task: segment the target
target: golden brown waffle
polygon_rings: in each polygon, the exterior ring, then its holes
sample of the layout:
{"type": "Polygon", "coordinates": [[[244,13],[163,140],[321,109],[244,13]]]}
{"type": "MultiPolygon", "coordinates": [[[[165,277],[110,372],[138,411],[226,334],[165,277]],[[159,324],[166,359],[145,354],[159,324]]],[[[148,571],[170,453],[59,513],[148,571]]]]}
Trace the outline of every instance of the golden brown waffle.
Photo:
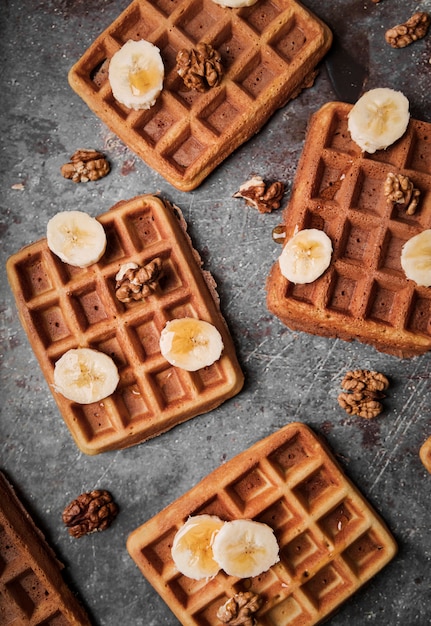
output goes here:
{"type": "Polygon", "coordinates": [[[243,376],[236,357],[234,345],[215,298],[216,294],[207,273],[202,272],[198,255],[191,245],[179,210],[153,196],[146,195],[122,202],[98,218],[107,233],[107,250],[100,261],[86,269],[72,268],[50,252],[45,239],[24,248],[9,259],[7,265],[8,278],[15,297],[21,321],[49,385],[52,390],[54,364],[69,348],[88,347],[107,353],[113,358],[119,370],[120,382],[113,395],[100,402],[79,406],[53,390],[58,407],[78,446],[84,452],[90,454],[131,446],[157,435],[188,419],[211,410],[238,392],[243,385],[243,376]],[[168,320],[181,317],[196,317],[210,322],[216,326],[222,335],[224,348],[221,358],[211,366],[194,372],[187,372],[171,366],[161,355],[159,347],[160,333],[168,320]],[[161,259],[164,273],[157,290],[143,301],[123,305],[115,296],[116,274],[123,263],[134,262],[144,266],[157,257],[161,259]]]}
{"type": "Polygon", "coordinates": [[[66,584],[61,575],[62,566],[16,495],[12,487],[0,471],[0,623],[4,626],[36,626],[60,624],[64,626],[90,626],[90,621],[83,608],[66,584]]]}
{"type": "Polygon", "coordinates": [[[315,67],[331,45],[332,35],[327,26],[294,0],[261,0],[253,7],[233,10],[219,6],[211,0],[135,0],[94,42],[68,73],[70,85],[105,124],[151,167],[177,188],[186,191],[196,188],[214,168],[239,146],[257,132],[275,111],[313,82],[315,67]],[[165,68],[164,88],[155,105],[147,111],[133,111],[117,102],[113,97],[107,75],[108,59],[129,40],[147,39],[160,49],[165,68]],[[211,44],[221,55],[225,75],[220,85],[204,93],[186,89],[176,70],[176,56],[179,50],[193,48],[201,41],[211,44]]]}
{"type": "Polygon", "coordinates": [[[290,283],[280,272],[278,261],[274,264],[267,282],[267,306],[289,328],[323,336],[336,337],[349,341],[356,339],[374,346],[381,351],[401,357],[410,357],[431,350],[431,290],[406,279],[400,263],[401,248],[406,241],[423,230],[431,228],[431,149],[430,144],[431,124],[411,119],[406,134],[388,149],[371,154],[362,153],[359,147],[352,141],[347,128],[347,117],[352,105],[341,103],[327,103],[312,117],[289,204],[284,213],[284,223],[287,239],[292,236],[295,229],[314,228],[322,229],[331,238],[334,250],[330,268],[313,283],[303,285],[290,283]],[[407,175],[421,193],[418,207],[414,215],[408,215],[404,207],[388,203],[384,191],[385,180],[389,172],[407,175]]]}
{"type": "Polygon", "coordinates": [[[420,454],[420,458],[424,466],[427,470],[427,471],[431,473],[431,435],[421,446],[419,454],[420,454]]]}
{"type": "Polygon", "coordinates": [[[155,588],[184,626],[218,626],[217,609],[236,593],[249,590],[261,595],[264,603],[256,616],[258,624],[273,626],[312,626],[327,616],[391,560],[397,551],[395,541],[377,514],[345,476],[330,453],[307,426],[299,423],[291,423],[221,466],[172,504],[130,534],[127,544],[129,552],[143,574],[155,588]],[[220,572],[212,580],[195,581],[177,572],[171,557],[171,548],[174,535],[190,515],[205,514],[217,515],[224,520],[251,518],[267,524],[273,528],[280,546],[280,561],[264,574],[250,579],[237,579],[220,572]]]}

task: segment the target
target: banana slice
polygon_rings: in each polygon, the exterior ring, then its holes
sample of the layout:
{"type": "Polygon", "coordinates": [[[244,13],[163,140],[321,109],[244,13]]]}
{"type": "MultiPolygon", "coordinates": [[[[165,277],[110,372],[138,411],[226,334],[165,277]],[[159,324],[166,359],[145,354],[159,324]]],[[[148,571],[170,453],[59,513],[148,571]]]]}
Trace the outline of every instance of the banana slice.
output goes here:
{"type": "Polygon", "coordinates": [[[215,536],[225,523],[216,516],[204,514],[190,517],[187,521],[178,531],[175,535],[171,551],[172,557],[177,568],[180,572],[186,576],[197,580],[214,577],[220,569],[220,567],[213,557],[212,546],[215,536]]]}
{"type": "Polygon", "coordinates": [[[54,389],[73,402],[81,404],[88,404],[102,400],[114,392],[119,382],[119,376],[117,368],[113,360],[107,355],[94,349],[84,348],[70,349],[56,362],[54,370],[54,389]]]}
{"type": "Polygon", "coordinates": [[[224,346],[221,335],[215,326],[205,321],[193,318],[180,318],[167,322],[160,335],[160,349],[163,356],[170,364],[188,371],[195,371],[212,364],[220,358],[224,346]]]}
{"type": "Polygon", "coordinates": [[[377,150],[385,149],[402,136],[406,131],[409,121],[409,102],[403,93],[387,88],[376,88],[367,92],[359,99],[351,110],[348,117],[348,128],[354,142],[358,144],[361,149],[369,153],[373,153],[377,150]]]}
{"type": "Polygon", "coordinates": [[[113,56],[110,61],[108,75],[112,91],[115,99],[129,108],[136,110],[143,109],[148,109],[153,106],[163,87],[164,73],[164,65],[158,48],[146,40],[133,41],[129,40],[113,56]]]}
{"type": "Polygon", "coordinates": [[[215,560],[228,575],[243,578],[254,577],[266,571],[279,560],[279,547],[273,531],[268,525],[251,520],[233,520],[224,524],[215,537],[212,548],[215,560]]]}
{"type": "Polygon", "coordinates": [[[401,254],[401,265],[407,277],[415,282],[420,286],[431,287],[431,229],[423,231],[410,239],[404,245],[401,254]]]}
{"type": "Polygon", "coordinates": [[[78,211],[66,211],[58,213],[47,222],[47,244],[51,251],[55,254],[64,262],[77,267],[85,268],[98,261],[105,252],[107,242],[105,232],[102,225],[94,218],[84,212],[78,211]]]}
{"type": "Polygon", "coordinates": [[[215,3],[225,7],[234,8],[238,8],[251,6],[255,4],[256,4],[257,0],[213,0],[215,3]]]}
{"type": "Polygon", "coordinates": [[[305,229],[296,233],[285,245],[279,258],[279,264],[281,272],[289,281],[298,284],[303,284],[312,282],[318,278],[327,268],[331,262],[332,252],[332,243],[329,237],[323,231],[316,229],[305,229]]]}

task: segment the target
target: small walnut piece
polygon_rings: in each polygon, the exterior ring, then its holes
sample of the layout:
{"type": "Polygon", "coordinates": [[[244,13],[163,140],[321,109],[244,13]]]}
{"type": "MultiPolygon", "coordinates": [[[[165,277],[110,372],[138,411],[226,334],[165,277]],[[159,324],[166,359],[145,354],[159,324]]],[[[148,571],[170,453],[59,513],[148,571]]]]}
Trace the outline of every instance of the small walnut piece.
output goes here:
{"type": "Polygon", "coordinates": [[[387,177],[384,184],[384,192],[388,203],[405,205],[406,214],[411,215],[415,213],[419,200],[420,194],[420,190],[416,189],[411,181],[408,177],[401,174],[388,173],[387,177]]]}
{"type": "Polygon", "coordinates": [[[424,12],[417,12],[408,20],[403,24],[398,25],[386,31],[385,36],[386,42],[394,48],[403,48],[420,39],[425,36],[429,27],[431,20],[431,16],[424,12]]]}
{"type": "Polygon", "coordinates": [[[103,154],[93,149],[79,149],[72,156],[69,163],[65,164],[61,167],[61,172],[64,177],[71,180],[76,183],[83,182],[95,181],[105,176],[109,173],[110,169],[109,163],[103,154]]]}
{"type": "Polygon", "coordinates": [[[78,538],[90,533],[104,530],[109,527],[117,515],[118,511],[118,507],[112,498],[111,494],[105,490],[94,490],[80,495],[65,508],[62,515],[63,522],[68,527],[68,531],[71,536],[78,538]]]}
{"type": "Polygon", "coordinates": [[[269,213],[279,208],[284,194],[284,186],[282,182],[274,182],[267,185],[259,175],[253,175],[251,179],[242,184],[237,192],[232,196],[235,198],[241,198],[245,199],[247,205],[255,207],[262,213],[269,213]]]}
{"type": "Polygon", "coordinates": [[[254,615],[262,605],[262,600],[259,595],[250,591],[245,592],[240,592],[236,594],[220,607],[217,613],[218,619],[223,623],[232,626],[254,626],[256,622],[254,615]]]}
{"type": "Polygon", "coordinates": [[[121,266],[119,271],[116,276],[116,296],[118,300],[125,303],[142,300],[147,297],[157,289],[159,280],[163,274],[162,260],[157,257],[144,266],[139,266],[135,263],[128,263],[121,266]]]}
{"type": "Polygon", "coordinates": [[[354,370],[347,373],[342,381],[341,386],[345,391],[338,396],[338,401],[341,407],[350,415],[357,415],[371,420],[382,412],[383,407],[379,400],[385,397],[384,391],[388,388],[389,382],[385,375],[375,371],[365,370],[354,370]]]}
{"type": "Polygon", "coordinates": [[[177,54],[176,60],[177,64],[176,68],[178,73],[183,79],[184,83],[188,88],[197,90],[203,92],[220,84],[223,74],[223,69],[220,54],[209,44],[200,41],[195,48],[189,49],[181,49],[177,54]]]}

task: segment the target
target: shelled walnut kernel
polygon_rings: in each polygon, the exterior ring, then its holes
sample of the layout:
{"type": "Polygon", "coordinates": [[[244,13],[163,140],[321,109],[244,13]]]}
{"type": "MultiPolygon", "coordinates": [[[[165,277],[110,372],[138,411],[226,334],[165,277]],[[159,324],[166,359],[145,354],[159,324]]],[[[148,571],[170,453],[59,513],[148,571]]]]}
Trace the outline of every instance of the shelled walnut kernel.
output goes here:
{"type": "Polygon", "coordinates": [[[111,494],[105,490],[94,490],[80,495],[69,504],[64,510],[62,516],[62,520],[67,527],[70,535],[76,538],[79,538],[90,533],[104,530],[110,526],[118,513],[118,507],[112,498],[111,494]]]}
{"type": "Polygon", "coordinates": [[[209,88],[217,86],[221,81],[223,74],[223,70],[220,53],[209,44],[200,41],[195,48],[190,49],[182,49],[177,53],[176,62],[177,73],[183,78],[184,83],[188,88],[197,90],[203,92],[209,88]]]}
{"type": "Polygon", "coordinates": [[[412,216],[415,212],[419,201],[420,194],[420,190],[416,189],[411,181],[408,177],[401,174],[388,173],[387,177],[384,184],[384,193],[389,203],[405,205],[407,214],[412,216]]]}
{"type": "Polygon", "coordinates": [[[142,300],[151,294],[157,289],[159,280],[162,275],[162,260],[157,257],[144,266],[139,266],[135,263],[124,264],[120,269],[116,276],[116,296],[118,300],[125,303],[142,300]]]}
{"type": "Polygon", "coordinates": [[[243,198],[248,206],[252,206],[258,209],[262,213],[269,213],[280,207],[284,192],[284,184],[279,181],[267,184],[259,175],[253,175],[250,179],[241,185],[239,189],[233,196],[235,198],[243,198]]]}
{"type": "Polygon", "coordinates": [[[341,407],[350,415],[357,415],[367,419],[371,419],[382,413],[383,407],[379,400],[385,397],[384,391],[388,388],[389,382],[386,376],[376,371],[364,370],[355,370],[347,372],[341,384],[342,387],[345,391],[338,396],[338,401],[341,407]]]}
{"type": "Polygon", "coordinates": [[[220,607],[217,613],[217,617],[221,622],[230,626],[254,626],[256,622],[254,616],[254,614],[258,611],[262,604],[262,600],[259,595],[250,591],[245,592],[240,592],[236,594],[220,607]]]}
{"type": "Polygon", "coordinates": [[[109,163],[103,154],[93,149],[80,149],[75,152],[70,159],[70,162],[65,164],[61,167],[61,172],[64,178],[71,179],[75,183],[84,182],[95,181],[105,176],[109,173],[110,169],[109,163]]]}
{"type": "Polygon", "coordinates": [[[429,26],[431,22],[431,16],[424,12],[417,12],[408,20],[403,24],[398,25],[386,31],[385,36],[386,42],[394,48],[403,48],[420,39],[426,35],[429,26]]]}

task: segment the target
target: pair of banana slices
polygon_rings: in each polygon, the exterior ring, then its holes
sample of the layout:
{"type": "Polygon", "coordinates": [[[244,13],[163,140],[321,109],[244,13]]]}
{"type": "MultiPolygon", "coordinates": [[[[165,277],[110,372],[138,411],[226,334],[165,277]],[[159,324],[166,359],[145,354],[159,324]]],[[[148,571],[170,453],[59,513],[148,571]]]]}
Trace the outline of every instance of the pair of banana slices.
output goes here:
{"type": "MultiPolygon", "coordinates": [[[[112,358],[102,352],[88,348],[69,349],[56,363],[54,370],[54,388],[69,400],[82,404],[87,404],[101,400],[114,393],[119,381],[118,370],[112,358]]],[[[214,325],[204,320],[192,318],[182,318],[168,321],[162,331],[160,338],[160,349],[163,357],[172,365],[188,371],[194,371],[211,365],[220,358],[224,347],[221,334],[214,325]]],[[[47,242],[49,249],[64,262],[76,267],[85,268],[99,261],[105,252],[107,241],[103,226],[94,218],[83,212],[77,211],[58,212],[47,224],[47,242]]]]}
{"type": "MultiPolygon", "coordinates": [[[[69,350],[55,363],[54,372],[54,389],[70,400],[82,404],[88,404],[100,401],[112,394],[115,390],[119,382],[119,376],[118,369],[113,359],[104,353],[90,348],[78,348],[69,350]]],[[[203,320],[192,318],[181,318],[168,321],[161,333],[160,340],[160,349],[163,357],[172,365],[188,371],[194,371],[211,365],[220,358],[224,346],[221,335],[215,326],[203,320]]]]}
{"type": "Polygon", "coordinates": [[[256,576],[266,571],[272,566],[279,561],[279,546],[273,531],[267,524],[247,519],[238,519],[226,522],[221,520],[218,516],[204,514],[190,517],[175,535],[171,551],[173,560],[177,568],[183,575],[197,580],[213,578],[222,568],[228,575],[240,578],[247,578],[256,576]]]}

